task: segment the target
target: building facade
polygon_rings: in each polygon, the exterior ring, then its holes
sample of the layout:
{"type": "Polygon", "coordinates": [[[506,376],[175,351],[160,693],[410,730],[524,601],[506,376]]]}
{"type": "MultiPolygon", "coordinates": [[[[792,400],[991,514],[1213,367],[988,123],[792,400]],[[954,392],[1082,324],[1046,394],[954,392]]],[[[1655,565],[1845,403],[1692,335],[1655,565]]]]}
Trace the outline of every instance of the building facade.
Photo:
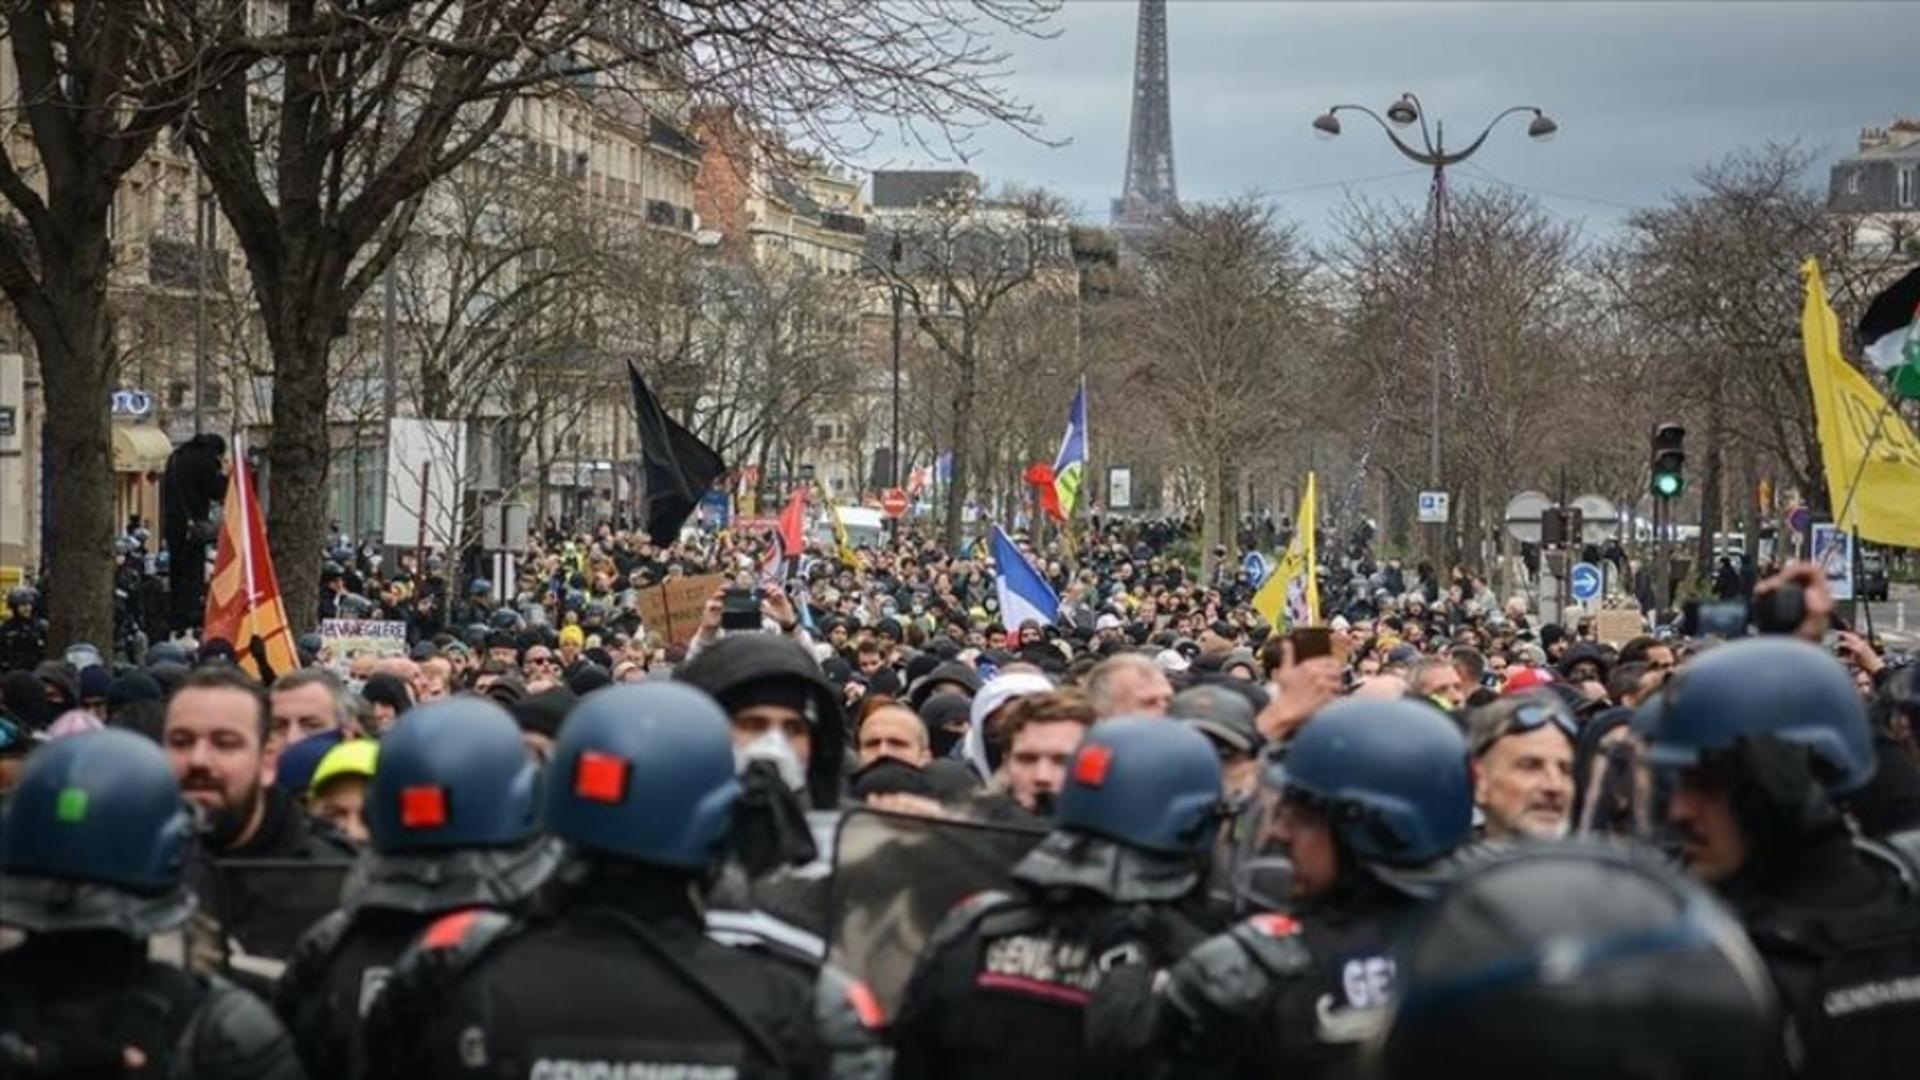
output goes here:
{"type": "Polygon", "coordinates": [[[1828,197],[1829,210],[1855,220],[1858,240],[1870,248],[1898,253],[1920,251],[1920,119],[1898,118],[1885,128],[1868,128],[1861,132],[1856,153],[1841,159],[1831,167],[1828,197]]]}

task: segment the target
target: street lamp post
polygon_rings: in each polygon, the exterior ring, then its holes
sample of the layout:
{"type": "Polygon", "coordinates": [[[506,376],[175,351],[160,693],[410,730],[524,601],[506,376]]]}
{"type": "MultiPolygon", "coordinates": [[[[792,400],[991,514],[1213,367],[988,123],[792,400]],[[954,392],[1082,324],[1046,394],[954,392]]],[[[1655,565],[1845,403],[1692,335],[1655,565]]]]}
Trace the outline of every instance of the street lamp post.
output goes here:
{"type": "MultiPolygon", "coordinates": [[[[1480,149],[1497,125],[1511,114],[1532,113],[1527,135],[1540,141],[1552,138],[1559,126],[1537,106],[1514,106],[1499,112],[1465,148],[1450,153],[1444,146],[1444,124],[1436,119],[1430,130],[1426,112],[1416,95],[1406,92],[1386,110],[1385,118],[1368,107],[1352,104],[1337,105],[1315,118],[1311,125],[1320,136],[1331,138],[1342,134],[1339,112],[1357,112],[1375,121],[1401,155],[1432,169],[1429,208],[1432,225],[1432,280],[1435,293],[1441,280],[1447,192],[1444,170],[1467,160],[1480,149]],[[1421,144],[1414,146],[1394,132],[1394,125],[1403,127],[1418,122],[1421,144]]],[[[1435,490],[1442,490],[1441,394],[1442,388],[1442,350],[1435,350],[1430,370],[1428,479],[1435,490]]],[[[1430,557],[1437,561],[1443,556],[1440,525],[1426,531],[1430,557]]],[[[1437,321],[1445,317],[1442,304],[1433,303],[1433,316],[1437,321]]],[[[1444,344],[1444,327],[1440,336],[1444,344]]]]}

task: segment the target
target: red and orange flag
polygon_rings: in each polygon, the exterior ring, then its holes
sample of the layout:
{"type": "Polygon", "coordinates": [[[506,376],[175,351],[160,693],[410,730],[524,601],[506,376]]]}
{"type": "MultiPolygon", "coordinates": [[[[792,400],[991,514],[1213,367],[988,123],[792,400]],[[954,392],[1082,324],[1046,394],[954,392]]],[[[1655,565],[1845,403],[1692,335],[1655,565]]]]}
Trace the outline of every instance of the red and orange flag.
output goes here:
{"type": "Polygon", "coordinates": [[[244,449],[236,440],[214,566],[209,585],[202,639],[225,639],[233,645],[240,666],[257,678],[264,676],[252,655],[252,644],[256,638],[264,643],[266,657],[275,674],[286,674],[300,667],[268,546],[264,523],[246,464],[244,449]]]}

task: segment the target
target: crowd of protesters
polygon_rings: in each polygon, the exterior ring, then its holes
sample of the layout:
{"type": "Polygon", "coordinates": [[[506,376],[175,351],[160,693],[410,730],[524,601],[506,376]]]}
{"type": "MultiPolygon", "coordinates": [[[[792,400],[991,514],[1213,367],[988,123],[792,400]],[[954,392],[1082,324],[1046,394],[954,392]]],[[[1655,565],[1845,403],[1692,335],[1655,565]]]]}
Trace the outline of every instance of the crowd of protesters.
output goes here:
{"type": "MultiPolygon", "coordinates": [[[[441,562],[330,543],[314,616],[405,623],[404,649],[339,652],[324,636],[300,637],[296,671],[263,670],[264,652],[180,633],[142,530],[121,538],[123,632],[109,645],[45,642],[43,598],[19,589],[0,632],[0,799],[7,800],[5,946],[18,949],[0,1019],[0,1060],[33,1076],[105,1052],[107,1064],[177,1060],[182,1075],[860,1075],[1243,1074],[1349,1075],[1366,1045],[1387,1076],[1480,1075],[1491,1061],[1584,1076],[1889,1075],[1920,1046],[1920,957],[1920,772],[1914,739],[1920,678],[1839,620],[1818,571],[1796,564],[1754,582],[1762,595],[1793,595],[1798,619],[1769,638],[1726,643],[1654,618],[1630,641],[1600,642],[1591,619],[1544,623],[1524,597],[1496,597],[1483,577],[1375,557],[1363,535],[1320,568],[1326,625],[1275,630],[1252,610],[1255,585],[1225,548],[1199,573],[1181,523],[1122,523],[1028,555],[1059,593],[1057,619],[1005,624],[990,561],[910,532],[849,562],[828,542],[768,569],[766,537],[718,532],[663,545],[616,527],[539,536],[510,583],[441,562]],[[808,819],[856,808],[1043,836],[995,892],[967,901],[926,941],[894,1016],[833,964],[832,852],[808,819]],[[238,860],[357,861],[338,911],[308,932],[290,966],[259,980],[226,950],[185,959],[272,997],[273,1016],[227,983],[203,983],[180,1015],[124,1031],[88,1012],[111,987],[57,946],[110,932],[139,941],[183,922],[161,898],[222,888],[208,864],[238,860]],[[154,791],[112,838],[51,849],[46,836],[73,815],[91,747],[120,771],[99,809],[154,791]],[[690,640],[676,643],[642,620],[642,589],[708,573],[724,575],[690,640]],[[193,808],[171,872],[110,861],[152,857],[169,792],[193,808]],[[1525,1006],[1578,1030],[1560,1044],[1480,1017],[1525,1006]],[[70,878],[107,892],[86,903],[16,883],[70,878]],[[758,628],[725,628],[730,590],[753,590],[758,628]]],[[[107,948],[123,985],[147,961],[107,948]]]]}

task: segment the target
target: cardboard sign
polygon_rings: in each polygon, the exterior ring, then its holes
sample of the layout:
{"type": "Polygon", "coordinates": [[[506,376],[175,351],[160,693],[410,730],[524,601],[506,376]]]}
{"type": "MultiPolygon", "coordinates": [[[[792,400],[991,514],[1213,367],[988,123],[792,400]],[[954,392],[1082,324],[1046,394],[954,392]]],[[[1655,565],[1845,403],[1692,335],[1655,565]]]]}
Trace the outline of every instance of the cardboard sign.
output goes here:
{"type": "Polygon", "coordinates": [[[683,644],[691,640],[698,631],[705,603],[712,594],[726,585],[727,575],[714,574],[668,580],[663,584],[638,590],[637,605],[644,628],[670,644],[683,644]]]}
{"type": "Polygon", "coordinates": [[[1645,624],[1639,611],[1626,609],[1602,610],[1593,616],[1594,633],[1597,640],[1607,644],[1620,645],[1646,633],[1645,624]]]}
{"type": "Polygon", "coordinates": [[[331,652],[332,665],[344,671],[349,657],[355,652],[372,652],[381,656],[404,655],[407,648],[405,622],[392,620],[321,619],[317,632],[331,652]]]}

